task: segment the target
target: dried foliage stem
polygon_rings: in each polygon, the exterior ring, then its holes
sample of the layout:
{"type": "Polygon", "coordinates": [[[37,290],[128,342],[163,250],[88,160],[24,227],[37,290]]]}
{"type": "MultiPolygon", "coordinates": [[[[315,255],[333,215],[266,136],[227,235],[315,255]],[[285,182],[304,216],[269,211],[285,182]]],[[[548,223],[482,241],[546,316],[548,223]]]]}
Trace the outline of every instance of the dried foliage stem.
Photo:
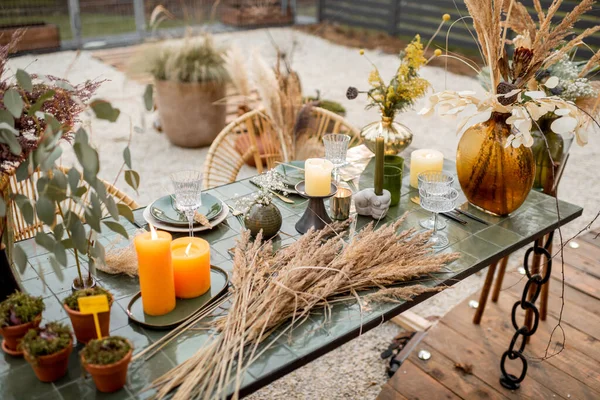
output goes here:
{"type": "Polygon", "coordinates": [[[233,392],[232,398],[238,398],[243,376],[249,365],[281,337],[303,323],[311,312],[318,308],[324,308],[326,317],[330,315],[331,301],[345,295],[347,299],[355,299],[359,290],[379,289],[360,298],[361,307],[370,302],[408,300],[421,293],[439,289],[416,285],[396,287],[390,285],[406,282],[414,283],[417,278],[439,271],[448,263],[456,259],[458,254],[433,254],[428,243],[429,233],[417,234],[413,229],[397,233],[405,218],[375,230],[372,224],[363,229],[348,243],[344,242],[342,234],[335,233],[345,228],[345,224],[335,224],[322,231],[311,231],[286,248],[274,253],[271,242],[251,241],[248,231],[243,233],[235,251],[232,282],[234,289],[227,315],[214,322],[215,333],[207,344],[192,357],[155,381],[152,386],[157,390],[156,397],[162,400],[174,390],[173,399],[206,398],[224,398],[233,392]]]}

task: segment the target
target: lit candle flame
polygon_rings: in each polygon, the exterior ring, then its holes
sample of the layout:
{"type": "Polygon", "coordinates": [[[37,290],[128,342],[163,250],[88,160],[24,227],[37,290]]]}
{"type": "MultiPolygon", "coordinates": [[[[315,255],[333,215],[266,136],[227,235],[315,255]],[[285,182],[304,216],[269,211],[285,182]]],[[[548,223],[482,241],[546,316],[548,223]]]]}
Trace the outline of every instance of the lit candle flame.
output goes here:
{"type": "Polygon", "coordinates": [[[150,222],[149,225],[151,233],[151,239],[153,240],[157,240],[158,238],[157,232],[153,225],[150,222]]]}
{"type": "Polygon", "coordinates": [[[191,242],[190,242],[187,247],[185,251],[185,255],[188,256],[189,256],[189,253],[191,249],[193,243],[191,242]]]}

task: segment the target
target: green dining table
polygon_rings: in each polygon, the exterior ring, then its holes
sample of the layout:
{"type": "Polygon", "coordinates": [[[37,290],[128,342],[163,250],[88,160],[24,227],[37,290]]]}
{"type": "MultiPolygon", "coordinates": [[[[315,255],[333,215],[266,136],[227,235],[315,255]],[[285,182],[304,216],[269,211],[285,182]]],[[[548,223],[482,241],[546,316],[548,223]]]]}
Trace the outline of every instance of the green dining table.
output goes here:
{"type": "MultiPolygon", "coordinates": [[[[469,219],[465,226],[448,219],[445,231],[450,244],[437,252],[459,252],[461,257],[421,283],[427,286],[451,286],[517,250],[528,245],[554,231],[559,225],[566,224],[582,215],[582,208],[559,200],[560,222],[557,216],[555,198],[533,190],[523,205],[508,217],[498,217],[487,214],[468,204],[461,192],[460,207],[487,222],[487,224],[469,219]]],[[[416,297],[411,301],[373,304],[363,311],[355,300],[333,306],[330,317],[326,319],[321,311],[314,312],[307,321],[282,337],[249,367],[244,377],[241,394],[248,395],[396,316],[436,294],[429,292],[416,297]]],[[[159,351],[156,355],[146,362],[137,361],[130,366],[127,385],[115,394],[98,393],[90,377],[83,377],[78,354],[82,347],[79,343],[72,352],[67,375],[53,383],[43,383],[37,380],[31,367],[21,358],[14,358],[6,354],[0,355],[0,400],[45,399],[141,399],[149,397],[152,391],[140,392],[155,379],[189,358],[205,344],[211,334],[209,330],[196,329],[187,331],[159,351]]],[[[71,283],[77,272],[73,254],[69,255],[68,267],[57,274],[50,265],[47,251],[31,239],[18,243],[28,255],[29,265],[19,277],[25,292],[45,298],[46,310],[43,314],[43,323],[56,320],[69,324],[68,316],[62,307],[62,301],[70,292],[71,283]]],[[[129,319],[126,310],[131,298],[140,290],[137,277],[108,274],[97,270],[96,276],[100,285],[111,292],[115,299],[111,312],[110,334],[126,337],[134,344],[136,354],[169,332],[140,326],[129,319]]],[[[211,246],[211,263],[230,273],[232,269],[232,251],[243,228],[237,218],[230,214],[226,220],[212,229],[195,235],[207,240],[211,246]]],[[[376,223],[380,225],[390,223],[408,213],[400,229],[415,228],[420,231],[419,220],[429,217],[429,213],[409,199],[419,193],[409,185],[409,166],[405,164],[400,203],[390,209],[386,217],[376,223]]],[[[283,222],[280,233],[273,239],[276,248],[288,245],[300,237],[294,225],[306,209],[306,199],[291,194],[292,204],[274,199],[282,214],[283,222]]],[[[235,206],[235,200],[259,190],[247,178],[206,191],[229,205],[235,206]]],[[[364,148],[349,152],[354,157],[347,173],[356,173],[367,166],[371,155],[364,148]]],[[[142,208],[134,211],[136,224],[122,221],[130,235],[145,227],[142,208]]],[[[106,231],[98,238],[106,247],[115,241],[116,233],[106,231]]],[[[374,220],[358,215],[355,229],[359,230],[374,220]]],[[[447,160],[444,164],[445,171],[455,173],[455,163],[447,160]]]]}

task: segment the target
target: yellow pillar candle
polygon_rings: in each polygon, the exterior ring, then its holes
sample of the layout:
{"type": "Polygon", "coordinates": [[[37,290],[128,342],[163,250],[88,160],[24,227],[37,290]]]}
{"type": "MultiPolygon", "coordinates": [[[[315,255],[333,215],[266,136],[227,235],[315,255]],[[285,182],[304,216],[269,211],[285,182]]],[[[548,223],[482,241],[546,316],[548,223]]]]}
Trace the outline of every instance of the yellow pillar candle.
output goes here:
{"type": "Polygon", "coordinates": [[[414,188],[418,188],[418,175],[423,172],[428,171],[442,171],[443,167],[443,155],[440,151],[428,149],[419,149],[421,150],[416,150],[411,153],[410,170],[410,185],[414,188]]]}
{"type": "Polygon", "coordinates": [[[326,196],[330,194],[331,188],[331,173],[334,165],[329,160],[317,158],[305,160],[305,192],[310,196],[326,196]]]}
{"type": "Polygon", "coordinates": [[[138,270],[142,300],[144,312],[149,315],[156,316],[167,314],[174,309],[176,304],[172,262],[171,251],[171,246],[172,238],[169,233],[161,231],[154,231],[144,233],[135,237],[134,242],[138,259],[138,270]]]}
{"type": "Polygon", "coordinates": [[[171,244],[175,289],[176,298],[192,298],[197,297],[207,292],[210,287],[210,247],[207,241],[200,238],[185,237],[174,240],[171,244]]]}

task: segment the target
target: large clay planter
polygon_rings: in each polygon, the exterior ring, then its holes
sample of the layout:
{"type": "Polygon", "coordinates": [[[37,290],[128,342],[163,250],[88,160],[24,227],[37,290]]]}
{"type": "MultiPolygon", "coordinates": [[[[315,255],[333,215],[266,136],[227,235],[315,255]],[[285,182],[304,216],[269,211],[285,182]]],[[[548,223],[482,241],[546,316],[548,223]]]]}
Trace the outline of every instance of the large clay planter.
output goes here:
{"type": "Polygon", "coordinates": [[[43,382],[52,382],[58,380],[66,374],[68,366],[69,357],[72,351],[73,346],[71,340],[68,346],[64,349],[56,353],[50,355],[37,357],[37,360],[32,360],[25,352],[25,359],[31,364],[38,379],[43,382]]]}
{"type": "Polygon", "coordinates": [[[225,85],[209,83],[187,83],[171,81],[155,81],[156,95],[155,97],[161,124],[163,130],[171,142],[178,146],[192,148],[210,145],[225,125],[226,109],[225,105],[215,105],[215,101],[222,100],[225,96],[225,85]]]}
{"type": "MultiPolygon", "coordinates": [[[[90,340],[98,338],[96,331],[93,315],[89,314],[82,314],[81,312],[70,309],[66,304],[62,305],[69,316],[76,338],[79,343],[87,344],[90,340]]],[[[109,335],[110,321],[110,307],[112,307],[113,299],[111,298],[109,302],[109,312],[98,313],[98,318],[101,332],[103,337],[108,336],[109,335]]]]}
{"type": "Polygon", "coordinates": [[[122,388],[126,384],[128,367],[132,357],[133,346],[129,343],[131,347],[130,351],[126,354],[124,358],[113,364],[105,365],[89,364],[85,363],[82,355],[82,364],[87,372],[91,374],[97,389],[101,392],[109,393],[114,392],[122,388]]]}
{"type": "Polygon", "coordinates": [[[2,347],[3,351],[10,355],[15,356],[23,356],[23,351],[18,350],[18,345],[27,332],[31,329],[36,329],[40,324],[42,318],[41,314],[32,321],[28,323],[19,325],[0,328],[0,335],[4,337],[4,340],[2,342],[2,347]]]}

